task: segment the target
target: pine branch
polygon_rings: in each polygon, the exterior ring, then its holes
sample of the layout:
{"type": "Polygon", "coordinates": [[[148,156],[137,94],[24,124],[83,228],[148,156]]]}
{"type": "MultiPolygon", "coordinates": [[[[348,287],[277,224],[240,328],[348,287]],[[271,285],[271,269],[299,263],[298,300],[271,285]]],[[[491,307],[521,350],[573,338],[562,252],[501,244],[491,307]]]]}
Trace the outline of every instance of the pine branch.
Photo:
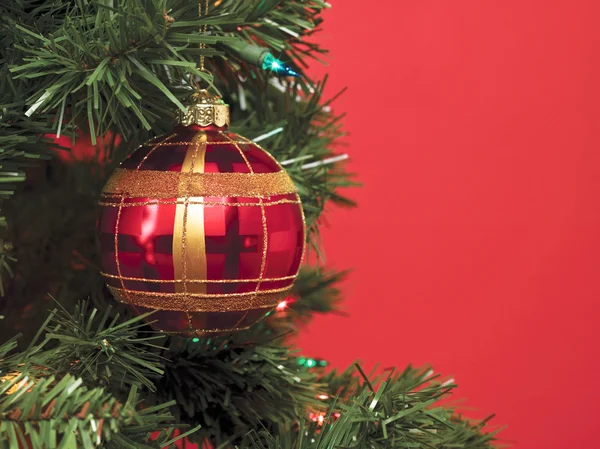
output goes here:
{"type": "Polygon", "coordinates": [[[174,108],[182,108],[180,100],[186,93],[185,84],[191,75],[212,84],[212,79],[196,68],[198,55],[213,56],[223,55],[220,45],[241,37],[254,44],[264,45],[280,53],[286,51],[289,58],[301,63],[304,56],[323,52],[319,47],[302,39],[314,33],[321,21],[319,15],[327,3],[314,0],[303,4],[294,1],[276,2],[224,2],[199,19],[196,5],[181,1],[147,0],[130,0],[126,2],[103,1],[90,3],[81,0],[63,8],[53,21],[41,23],[36,17],[27,16],[33,23],[24,21],[22,17],[15,17],[15,53],[23,59],[15,60],[11,70],[18,79],[37,80],[28,98],[28,115],[44,111],[55,112],[54,128],[63,126],[64,111],[68,111],[72,123],[86,121],[92,136],[102,135],[112,126],[127,139],[138,128],[159,132],[167,130],[174,108]],[[210,33],[197,32],[204,25],[210,26],[210,33]],[[201,44],[209,47],[205,49],[197,48],[201,44]]]}
{"type": "MultiPolygon", "coordinates": [[[[48,123],[49,118],[45,115],[31,119],[23,115],[20,110],[24,105],[23,97],[24,93],[21,85],[13,80],[8,71],[8,67],[0,62],[0,200],[6,199],[13,195],[17,184],[25,180],[25,170],[35,165],[38,160],[46,160],[50,159],[54,151],[61,148],[57,144],[52,144],[51,140],[44,137],[47,133],[52,132],[52,128],[48,123]]],[[[0,217],[0,226],[5,226],[5,217],[0,217]]]]}
{"type": "Polygon", "coordinates": [[[240,448],[280,449],[327,448],[349,447],[382,449],[419,448],[448,449],[452,448],[475,449],[491,449],[497,431],[488,431],[486,427],[489,418],[479,423],[472,423],[455,414],[454,410],[439,406],[440,401],[449,395],[456,386],[449,383],[438,383],[428,370],[417,370],[410,367],[400,374],[391,373],[385,377],[367,378],[359,368],[362,378],[349,381],[351,389],[344,383],[349,380],[350,370],[338,377],[334,374],[327,376],[329,381],[341,386],[344,391],[330,401],[330,407],[321,413],[324,418],[322,422],[301,423],[299,428],[279,427],[276,434],[264,430],[248,434],[248,440],[240,448]]]}
{"type": "MultiPolygon", "coordinates": [[[[324,1],[267,0],[269,1],[254,2],[254,6],[247,14],[245,18],[246,23],[237,28],[235,35],[249,43],[267,47],[279,58],[287,59],[295,62],[299,69],[309,67],[305,60],[307,58],[321,60],[321,55],[327,54],[327,50],[323,49],[316,43],[310,41],[311,36],[317,32],[322,21],[320,16],[323,10],[330,6],[324,1]]],[[[234,53],[223,47],[228,54],[232,68],[245,65],[234,53]]],[[[223,31],[234,31],[229,27],[223,27],[223,31]]]]}
{"type": "MultiPolygon", "coordinates": [[[[57,447],[73,447],[90,448],[100,444],[107,449],[156,449],[170,447],[176,441],[197,431],[198,426],[172,439],[173,429],[182,425],[173,426],[174,419],[168,410],[174,406],[174,402],[162,403],[149,407],[141,403],[138,393],[138,382],[129,384],[122,404],[115,396],[120,395],[119,382],[107,382],[107,387],[89,387],[98,384],[93,362],[88,361],[85,369],[81,369],[85,362],[73,365],[70,361],[76,356],[67,352],[69,346],[81,354],[81,348],[92,342],[94,312],[87,314],[83,304],[77,310],[86,319],[78,321],[78,314],[70,315],[66,313],[58,317],[51,315],[27,349],[16,353],[16,336],[0,346],[0,449],[18,444],[35,449],[53,449],[57,447]],[[51,322],[70,328],[80,328],[84,323],[86,328],[73,331],[79,337],[67,338],[69,331],[62,335],[48,335],[39,343],[40,337],[51,322]],[[80,370],[91,382],[68,373],[80,370]],[[83,339],[77,331],[86,333],[83,339]]],[[[112,365],[112,376],[126,382],[128,376],[138,379],[137,372],[147,369],[154,374],[158,368],[150,365],[157,357],[146,357],[144,346],[152,346],[142,337],[132,343],[122,336],[134,333],[138,319],[127,322],[102,323],[108,316],[103,316],[94,337],[114,337],[119,355],[126,363],[110,360],[97,370],[101,374],[112,365]]]]}
{"type": "Polygon", "coordinates": [[[119,314],[113,315],[110,307],[102,314],[96,309],[90,309],[86,302],[80,302],[72,315],[64,309],[53,311],[46,336],[54,345],[43,354],[37,356],[37,360],[46,359],[39,363],[49,364],[59,372],[67,372],[85,379],[90,383],[98,383],[102,385],[111,385],[117,388],[141,384],[152,390],[154,386],[153,380],[160,377],[163,373],[158,352],[165,349],[157,344],[165,340],[161,334],[141,334],[139,330],[146,327],[146,320],[150,318],[148,314],[140,315],[127,321],[120,320],[119,314]]]}
{"type": "Polygon", "coordinates": [[[186,426],[179,424],[173,424],[174,419],[169,410],[174,406],[174,402],[165,403],[150,407],[139,406],[140,402],[135,395],[133,397],[136,401],[128,400],[128,403],[134,404],[137,401],[138,406],[136,411],[136,420],[129,423],[125,426],[121,427],[117,433],[104,443],[104,449],[163,449],[167,448],[176,449],[175,443],[194,434],[200,430],[200,425],[193,428],[188,428],[185,432],[186,426]],[[174,431],[180,428],[180,433],[174,437],[174,431]]]}
{"type": "Polygon", "coordinates": [[[21,373],[11,376],[4,376],[0,386],[0,448],[27,447],[34,449],[48,449],[58,447],[78,447],[90,449],[104,441],[110,440],[122,427],[144,419],[135,412],[136,398],[135,389],[133,390],[129,401],[123,405],[101,388],[89,389],[82,384],[82,380],[67,375],[59,379],[53,376],[36,378],[31,378],[21,373]]]}
{"type": "Polygon", "coordinates": [[[13,271],[10,264],[16,261],[13,255],[13,246],[10,242],[6,242],[0,238],[0,297],[3,297],[5,293],[4,288],[4,284],[6,281],[14,276],[13,271]]]}
{"type": "Polygon", "coordinates": [[[340,313],[341,296],[341,292],[337,286],[341,282],[346,278],[348,272],[323,271],[307,267],[302,270],[294,285],[293,289],[292,296],[298,298],[298,301],[291,301],[290,308],[294,313],[294,318],[303,320],[307,319],[315,313],[323,314],[334,313],[340,313]]]}
{"type": "MultiPolygon", "coordinates": [[[[15,336],[0,345],[0,363],[2,363],[1,368],[6,368],[5,361],[4,359],[17,347],[17,341],[19,336],[15,336]]],[[[0,316],[0,321],[4,322],[5,318],[4,316],[0,316]]]]}
{"type": "MultiPolygon", "coordinates": [[[[58,149],[58,145],[54,145],[43,136],[52,131],[51,117],[46,114],[41,114],[33,119],[24,115],[25,99],[33,83],[21,82],[13,79],[9,72],[8,67],[20,58],[14,46],[18,39],[14,32],[17,21],[30,21],[34,9],[40,14],[54,12],[49,2],[39,6],[35,0],[24,0],[19,2],[3,2],[0,6],[0,182],[0,200],[8,198],[14,193],[19,183],[25,180],[25,171],[39,160],[50,159],[53,150],[58,149]]],[[[4,296],[4,282],[13,275],[10,262],[15,262],[12,252],[12,242],[4,242],[0,248],[0,276],[2,283],[0,294],[4,296]]],[[[6,218],[3,214],[0,218],[0,227],[6,227],[6,218]]]]}
{"type": "Polygon", "coordinates": [[[211,78],[196,68],[198,54],[210,56],[220,53],[213,49],[199,50],[199,44],[213,45],[231,39],[218,31],[216,25],[241,23],[240,13],[245,7],[231,8],[224,14],[197,17],[197,6],[188,2],[169,2],[171,7],[167,14],[166,2],[161,0],[102,1],[91,3],[81,0],[72,4],[59,25],[53,29],[39,31],[24,23],[16,23],[20,43],[14,47],[22,53],[23,59],[10,69],[17,78],[36,79],[38,86],[28,99],[28,115],[45,111],[56,111],[56,126],[62,126],[59,111],[68,111],[71,123],[87,122],[91,136],[102,135],[113,126],[126,138],[138,128],[163,132],[170,123],[174,108],[183,108],[180,100],[187,90],[182,88],[182,81],[188,76],[198,77],[211,84],[211,78]],[[198,33],[203,24],[214,25],[210,34],[198,33]]]}
{"type": "Polygon", "coordinates": [[[319,404],[316,398],[320,387],[313,374],[299,368],[297,360],[288,349],[275,342],[259,344],[242,340],[242,335],[234,335],[229,338],[194,339],[184,342],[176,339],[169,352],[169,361],[164,365],[165,375],[157,384],[158,397],[162,400],[177,400],[177,407],[174,413],[179,421],[192,425],[202,424],[202,429],[193,439],[198,442],[208,437],[215,445],[237,441],[250,430],[263,427],[272,428],[278,421],[291,423],[309,407],[319,404]]]}

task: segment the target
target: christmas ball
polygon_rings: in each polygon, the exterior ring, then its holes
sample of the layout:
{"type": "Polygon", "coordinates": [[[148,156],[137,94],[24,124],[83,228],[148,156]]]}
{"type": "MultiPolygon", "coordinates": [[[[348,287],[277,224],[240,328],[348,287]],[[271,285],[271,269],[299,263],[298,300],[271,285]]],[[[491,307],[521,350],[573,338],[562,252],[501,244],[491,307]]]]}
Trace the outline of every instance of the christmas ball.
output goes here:
{"type": "Polygon", "coordinates": [[[123,161],[107,182],[100,199],[101,213],[98,224],[103,276],[113,296],[141,313],[155,311],[149,319],[156,330],[190,336],[232,332],[248,328],[263,317],[288,295],[298,273],[304,249],[305,227],[300,199],[290,177],[271,155],[250,140],[226,130],[229,122],[228,107],[221,100],[205,91],[200,91],[193,96],[191,105],[178,116],[178,124],[172,133],[144,144],[123,161]]]}

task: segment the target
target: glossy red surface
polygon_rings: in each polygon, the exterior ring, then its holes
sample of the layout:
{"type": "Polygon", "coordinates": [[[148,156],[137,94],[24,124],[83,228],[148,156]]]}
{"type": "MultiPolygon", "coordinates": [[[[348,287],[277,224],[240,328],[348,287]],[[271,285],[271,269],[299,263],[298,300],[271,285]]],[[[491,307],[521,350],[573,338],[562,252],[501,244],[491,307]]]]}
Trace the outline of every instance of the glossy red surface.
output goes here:
{"type": "MultiPolygon", "coordinates": [[[[156,283],[155,280],[174,280],[173,243],[173,231],[175,224],[175,204],[151,204],[142,206],[122,207],[117,229],[116,225],[119,207],[103,206],[99,227],[103,271],[118,277],[117,260],[123,278],[146,278],[150,282],[113,278],[107,280],[109,285],[121,288],[121,281],[130,290],[165,292],[175,292],[175,283],[156,283]],[[118,228],[118,257],[115,256],[115,232],[118,228]]],[[[260,274],[263,249],[263,232],[261,210],[255,206],[232,206],[211,205],[204,207],[205,242],[208,280],[228,279],[233,282],[207,284],[207,293],[238,293],[255,291],[260,274]]],[[[261,289],[281,288],[293,284],[293,279],[272,281],[268,279],[292,276],[298,269],[302,254],[303,227],[301,213],[297,204],[285,204],[267,205],[281,198],[295,200],[295,194],[274,196],[264,200],[268,237],[267,254],[261,289]]],[[[257,198],[220,198],[204,197],[207,202],[249,203],[257,198]]],[[[148,198],[135,198],[125,202],[142,202],[148,198]]]]}

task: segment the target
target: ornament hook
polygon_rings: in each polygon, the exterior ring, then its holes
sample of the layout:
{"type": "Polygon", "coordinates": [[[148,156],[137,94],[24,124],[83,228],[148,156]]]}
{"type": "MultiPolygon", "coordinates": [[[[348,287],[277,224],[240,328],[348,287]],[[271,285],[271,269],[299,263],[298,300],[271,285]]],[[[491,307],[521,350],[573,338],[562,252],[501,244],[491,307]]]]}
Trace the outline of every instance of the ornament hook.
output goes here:
{"type": "MultiPolygon", "coordinates": [[[[204,5],[202,0],[198,0],[198,17],[201,18],[204,16],[208,15],[209,7],[209,0],[204,0],[204,5]]],[[[205,55],[201,53],[199,60],[199,65],[198,70],[212,78],[212,74],[205,66],[205,55]]],[[[203,89],[202,84],[202,79],[197,79],[199,80],[194,80],[193,84],[194,84],[196,89],[199,90],[203,89]]],[[[200,26],[200,31],[203,35],[207,33],[207,26],[208,25],[204,24],[200,26]]],[[[199,50],[204,50],[207,48],[205,43],[201,42],[199,45],[199,50]]]]}

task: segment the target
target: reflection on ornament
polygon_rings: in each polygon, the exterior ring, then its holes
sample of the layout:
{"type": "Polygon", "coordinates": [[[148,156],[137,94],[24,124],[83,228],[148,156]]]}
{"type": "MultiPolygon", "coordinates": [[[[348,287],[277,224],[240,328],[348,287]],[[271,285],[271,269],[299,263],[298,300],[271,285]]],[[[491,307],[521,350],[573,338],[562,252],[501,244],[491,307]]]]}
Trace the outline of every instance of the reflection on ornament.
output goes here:
{"type": "Polygon", "coordinates": [[[204,90],[193,95],[193,104],[178,118],[180,122],[172,134],[144,144],[124,161],[107,182],[100,203],[102,208],[99,226],[103,273],[109,288],[117,300],[133,306],[138,312],[157,311],[150,319],[157,330],[189,336],[231,332],[247,328],[287,298],[298,273],[304,249],[304,221],[299,197],[291,178],[270,155],[250,140],[225,130],[229,120],[227,105],[204,90]]]}

